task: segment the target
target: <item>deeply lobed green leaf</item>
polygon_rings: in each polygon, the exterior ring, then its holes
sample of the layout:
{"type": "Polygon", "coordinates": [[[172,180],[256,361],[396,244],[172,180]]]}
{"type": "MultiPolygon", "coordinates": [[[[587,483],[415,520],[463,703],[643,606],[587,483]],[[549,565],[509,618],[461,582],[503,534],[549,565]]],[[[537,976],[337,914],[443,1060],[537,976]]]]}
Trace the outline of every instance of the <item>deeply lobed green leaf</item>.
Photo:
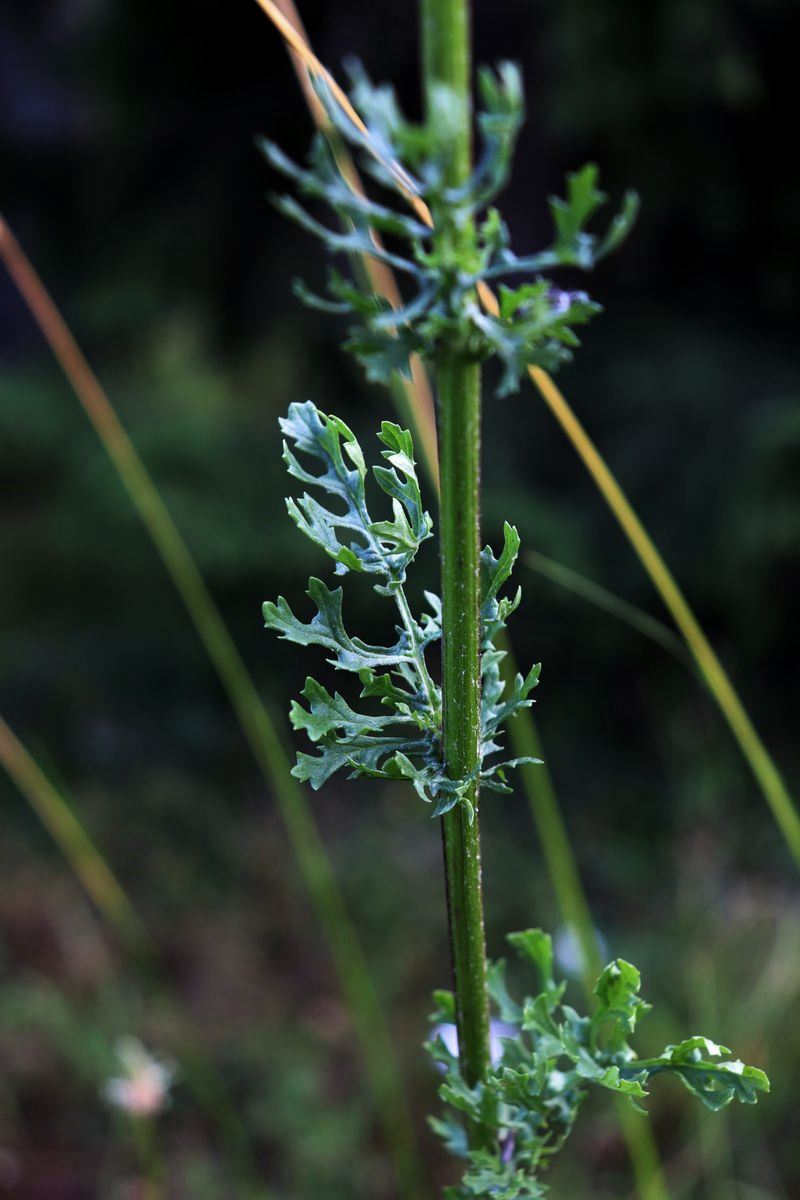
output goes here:
{"type": "Polygon", "coordinates": [[[354,69],[353,102],[367,125],[366,135],[344,114],[323,83],[319,95],[339,133],[356,148],[362,169],[390,193],[390,203],[379,202],[349,189],[322,134],[316,136],[305,169],[293,163],[275,145],[263,140],[260,145],[271,166],[289,179],[306,199],[326,204],[338,221],[333,228],[316,219],[292,197],[282,196],[275,202],[288,217],[322,240],[332,254],[364,255],[382,262],[409,283],[407,296],[396,311],[380,295],[365,295],[333,271],[328,282],[330,301],[320,300],[301,288],[304,300],[354,317],[347,346],[362,362],[370,379],[388,381],[395,370],[409,374],[412,353],[430,358],[443,346],[478,361],[496,357],[502,366],[499,395],[515,390],[525,368],[535,364],[554,371],[580,343],[575,330],[601,309],[585,292],[558,288],[542,274],[564,267],[587,271],[622,242],[635,220],[639,201],[628,192],[622,208],[601,237],[587,227],[606,198],[597,186],[598,171],[594,163],[567,177],[567,197],[549,199],[555,234],[548,249],[520,258],[511,251],[509,233],[497,210],[489,207],[507,183],[517,135],[525,113],[521,76],[514,64],[502,63],[495,73],[485,68],[478,75],[483,107],[477,118],[482,147],[477,165],[464,187],[448,187],[444,166],[448,128],[458,115],[446,86],[434,90],[432,122],[421,127],[405,120],[391,88],[373,86],[359,66],[354,69]],[[476,300],[476,286],[517,275],[530,278],[516,289],[501,285],[498,317],[483,311],[476,300]],[[408,191],[426,200],[437,231],[459,230],[458,238],[434,237],[431,229],[407,210],[408,191]],[[392,236],[392,252],[375,240],[374,231],[392,236]]]}
{"type": "MultiPolygon", "coordinates": [[[[322,646],[332,666],[360,675],[362,700],[371,701],[379,712],[358,712],[338,692],[334,695],[311,677],[301,693],[308,706],[293,701],[290,716],[294,728],[309,735],[316,752],[299,754],[293,774],[318,789],[340,768],[355,775],[409,781],[438,817],[466,798],[471,779],[450,779],[444,767],[441,748],[441,695],[428,670],[425,651],[441,639],[441,602],[437,596],[426,592],[427,609],[417,618],[410,611],[403,588],[408,567],[433,528],[422,501],[411,434],[392,422],[383,422],[378,436],[384,462],[371,468],[373,481],[391,504],[391,516],[375,521],[369,511],[367,488],[369,477],[364,454],[353,432],[338,418],[323,414],[310,402],[292,405],[280,425],[285,436],[283,456],[291,477],[323,494],[321,499],[309,492],[287,499],[287,509],[300,530],[334,561],[337,575],[355,571],[379,577],[374,589],[396,605],[396,641],[390,646],[371,645],[348,633],[344,621],[342,587],[331,590],[321,579],[311,578],[307,592],[317,611],[308,623],[298,618],[283,597],[263,605],[266,626],[296,644],[322,646]]],[[[539,666],[514,681],[507,695],[498,671],[503,654],[492,643],[519,600],[500,597],[517,557],[519,537],[507,524],[500,560],[487,548],[483,556],[487,582],[482,608],[484,700],[481,737],[481,783],[490,790],[508,792],[507,771],[522,760],[493,761],[502,745],[498,739],[502,725],[530,702],[529,694],[538,681],[539,666]]]]}
{"type": "MultiPolygon", "coordinates": [[[[546,1190],[540,1178],[549,1158],[565,1144],[590,1085],[613,1091],[640,1109],[651,1076],[666,1073],[674,1075],[709,1108],[716,1110],[735,1100],[752,1104],[770,1088],[764,1071],[724,1058],[730,1051],[705,1037],[695,1036],[665,1050],[656,1058],[638,1059],[627,1038],[649,1006],[641,999],[639,971],[621,958],[606,966],[596,985],[596,1010],[587,1018],[563,1003],[565,985],[554,982],[551,937],[536,928],[509,935],[508,941],[537,972],[541,991],[519,1003],[510,996],[505,980],[505,963],[495,963],[490,967],[489,988],[494,1013],[504,1028],[486,1080],[471,1088],[464,1085],[457,1056],[446,1049],[439,1031],[427,1048],[446,1073],[438,1092],[451,1111],[431,1125],[452,1151],[469,1162],[460,1184],[449,1192],[451,1200],[511,1200],[523,1196],[543,1197],[546,1190]],[[482,1129],[485,1143],[479,1150],[468,1149],[466,1130],[477,1125],[482,1129]]],[[[432,1019],[439,1024],[453,1021],[454,1007],[451,993],[436,993],[437,1007],[432,1019]]]]}

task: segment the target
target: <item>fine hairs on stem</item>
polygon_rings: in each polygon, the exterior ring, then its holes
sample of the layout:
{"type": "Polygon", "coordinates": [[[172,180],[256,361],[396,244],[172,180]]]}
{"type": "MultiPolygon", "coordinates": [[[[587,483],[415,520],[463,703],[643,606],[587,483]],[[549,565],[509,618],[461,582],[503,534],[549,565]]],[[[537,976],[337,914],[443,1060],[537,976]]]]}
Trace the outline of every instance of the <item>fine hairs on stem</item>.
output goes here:
{"type": "MultiPolygon", "coordinates": [[[[467,820],[464,807],[458,806],[442,818],[442,836],[460,1064],[466,1081],[472,1086],[483,1080],[490,1063],[489,1009],[482,890],[478,774],[481,700],[479,607],[481,366],[469,356],[444,346],[434,359],[435,390],[438,396],[440,485],[440,550],[442,601],[443,758],[452,777],[472,776],[470,803],[473,820],[467,820]]],[[[471,171],[470,45],[467,6],[450,0],[422,0],[421,17],[425,112],[428,125],[436,136],[438,99],[446,90],[451,105],[450,120],[438,149],[445,186],[456,191],[467,184],[471,171]]],[[[442,256],[457,260],[475,238],[471,213],[463,224],[444,222],[435,233],[442,256]]]]}
{"type": "Polygon", "coordinates": [[[752,1104],[769,1085],[764,1072],[727,1057],[730,1051],[705,1037],[691,1037],[652,1058],[638,1059],[629,1040],[645,1011],[637,968],[618,958],[598,975],[594,1011],[584,1018],[563,1003],[565,984],[554,981],[551,939],[539,929],[510,935],[509,942],[534,973],[539,990],[519,1003],[505,985],[503,962],[487,965],[481,889],[479,803],[481,790],[508,791],[508,769],[537,759],[499,760],[506,725],[531,702],[539,665],[504,682],[499,637],[522,597],[505,592],[521,543],[514,527],[506,523],[500,557],[480,548],[481,363],[494,356],[502,367],[498,397],[515,390],[528,367],[555,369],[579,343],[575,329],[600,310],[584,291],[556,288],[543,273],[557,266],[588,270],[623,241],[633,222],[638,202],[630,195],[604,235],[589,232],[588,224],[603,200],[593,165],[569,177],[566,198],[549,201],[556,231],[550,247],[522,258],[512,252],[506,227],[491,202],[506,182],[522,113],[522,80],[512,64],[481,73],[480,154],[473,168],[469,12],[466,0],[425,0],[422,11],[425,124],[415,127],[405,120],[390,89],[373,87],[361,68],[354,69],[352,98],[345,107],[320,75],[317,96],[339,136],[349,142],[380,190],[380,200],[344,186],[328,141],[316,138],[306,167],[299,167],[268,141],[261,144],[267,159],[306,198],[327,203],[336,219],[333,227],[318,220],[292,195],[277,198],[279,208],[338,255],[364,255],[392,269],[409,283],[400,309],[332,270],[324,299],[297,285],[303,300],[350,318],[347,344],[372,379],[388,383],[418,355],[432,368],[436,386],[439,428],[441,598],[427,593],[425,611],[415,616],[404,592],[407,573],[434,525],[423,504],[410,432],[384,420],[379,433],[384,463],[371,468],[354,434],[341,418],[323,413],[312,402],[292,403],[282,424],[286,467],[308,490],[286,502],[296,526],[333,560],[336,575],[373,574],[378,595],[393,603],[400,620],[392,645],[373,646],[346,631],[343,589],[313,578],[307,591],[316,611],[308,623],[297,617],[283,597],[264,605],[265,624],[287,640],[322,647],[332,667],[359,676],[362,710],[310,677],[291,711],[292,725],[308,735],[316,751],[299,753],[294,775],[319,789],[338,770],[375,779],[408,781],[442,823],[454,990],[436,992],[435,1022],[457,1026],[457,1053],[437,1031],[428,1048],[445,1073],[439,1090],[447,1112],[431,1122],[449,1150],[465,1161],[461,1182],[446,1191],[449,1199],[542,1197],[541,1173],[570,1132],[590,1082],[638,1107],[651,1075],[670,1072],[712,1110],[736,1100],[752,1104]],[[482,308],[477,297],[490,279],[528,275],[518,287],[503,285],[495,309],[482,308]],[[431,221],[410,216],[391,202],[411,192],[431,221]],[[440,643],[443,687],[435,686],[425,658],[440,643]],[[391,505],[391,517],[372,517],[369,491],[377,485],[377,502],[391,505]],[[505,1026],[497,1049],[490,1039],[490,1014],[505,1026]],[[391,234],[391,252],[375,235],[391,234]]]}

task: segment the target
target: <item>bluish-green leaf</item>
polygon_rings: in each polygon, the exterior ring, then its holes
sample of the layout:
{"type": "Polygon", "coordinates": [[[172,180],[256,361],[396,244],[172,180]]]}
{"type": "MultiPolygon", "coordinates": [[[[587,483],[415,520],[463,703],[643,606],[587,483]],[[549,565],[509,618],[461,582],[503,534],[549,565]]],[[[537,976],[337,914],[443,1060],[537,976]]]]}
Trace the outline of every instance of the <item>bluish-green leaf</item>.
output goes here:
{"type": "Polygon", "coordinates": [[[332,254],[376,258],[399,273],[407,288],[397,311],[374,293],[364,295],[335,277],[330,281],[333,300],[355,319],[347,346],[362,361],[369,378],[387,382],[397,370],[408,376],[414,352],[432,360],[443,347],[482,361],[496,356],[502,365],[500,396],[516,389],[526,368],[535,364],[551,371],[570,358],[579,341],[574,330],[600,310],[584,293],[555,289],[542,274],[564,266],[588,270],[620,244],[632,226],[638,205],[633,193],[627,193],[622,209],[602,236],[590,231],[589,224],[605,198],[597,186],[598,170],[591,164],[567,177],[567,198],[549,201],[556,231],[551,247],[520,257],[511,250],[508,229],[492,204],[508,179],[516,139],[525,111],[519,69],[505,62],[495,71],[484,69],[478,74],[482,105],[477,117],[481,147],[474,170],[460,187],[450,187],[447,166],[448,128],[455,134],[462,116],[455,96],[446,84],[431,88],[429,121],[420,126],[405,119],[392,89],[372,85],[362,68],[354,68],[354,100],[366,123],[366,129],[357,127],[331,94],[323,79],[316,81],[318,94],[338,132],[353,146],[363,171],[387,190],[380,201],[352,189],[338,171],[335,158],[319,136],[314,140],[306,167],[297,166],[271,144],[261,146],[271,166],[290,179],[301,195],[326,204],[339,224],[333,228],[315,218],[291,196],[276,201],[285,214],[323,242],[332,254]],[[501,288],[499,316],[487,313],[475,301],[475,286],[516,275],[529,277],[518,289],[501,288]],[[425,199],[437,231],[459,230],[458,238],[439,238],[408,209],[408,192],[425,199]],[[392,252],[377,241],[380,233],[392,236],[392,252]]]}

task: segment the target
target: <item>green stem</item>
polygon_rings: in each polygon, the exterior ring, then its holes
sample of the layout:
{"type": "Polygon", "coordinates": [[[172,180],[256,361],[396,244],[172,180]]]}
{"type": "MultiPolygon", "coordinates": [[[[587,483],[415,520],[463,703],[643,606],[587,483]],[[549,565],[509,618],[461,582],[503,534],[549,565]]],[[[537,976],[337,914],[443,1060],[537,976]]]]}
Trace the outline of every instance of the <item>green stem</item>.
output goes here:
{"type": "Polygon", "coordinates": [[[479,592],[479,496],[478,485],[480,399],[479,368],[449,356],[441,359],[437,372],[440,407],[441,543],[443,617],[443,748],[449,775],[460,780],[473,776],[466,798],[475,814],[470,822],[466,807],[459,804],[442,818],[446,883],[461,1064],[466,1080],[472,1085],[483,1077],[489,1065],[489,1030],[479,831],[480,637],[478,608],[479,592]]]}
{"type": "Polygon", "coordinates": [[[421,647],[417,636],[418,630],[412,614],[404,591],[402,587],[398,587],[394,593],[396,602],[403,624],[408,636],[420,685],[425,691],[432,714],[438,725],[441,716],[440,711],[440,700],[436,686],[433,681],[428,670],[424,655],[424,651],[421,647]]]}
{"type": "Polygon", "coordinates": [[[143,1200],[164,1200],[163,1177],[163,1165],[160,1154],[154,1118],[133,1116],[130,1120],[136,1152],[142,1177],[142,1188],[141,1192],[143,1200]]]}
{"type": "MultiPolygon", "coordinates": [[[[459,805],[443,817],[442,826],[446,885],[461,1068],[469,1085],[483,1078],[490,1064],[489,1021],[481,875],[479,813],[480,659],[479,586],[480,509],[479,503],[481,383],[478,365],[445,348],[437,358],[436,373],[439,407],[441,498],[440,524],[443,615],[443,750],[448,773],[453,779],[473,778],[466,797],[475,816],[469,821],[466,806],[459,805]]],[[[471,162],[470,101],[470,26],[467,0],[422,0],[423,70],[428,121],[436,122],[438,88],[448,87],[457,128],[449,134],[447,173],[451,184],[458,187],[468,176],[471,162]]],[[[470,229],[453,230],[444,226],[436,236],[446,244],[473,235],[470,229]]]]}
{"type": "Polygon", "coordinates": [[[463,183],[471,170],[471,107],[470,94],[471,38],[469,0],[421,0],[421,18],[423,77],[427,118],[433,122],[436,118],[436,90],[442,86],[450,88],[460,112],[457,117],[459,127],[455,130],[450,147],[451,156],[448,165],[449,180],[453,187],[463,183]]]}

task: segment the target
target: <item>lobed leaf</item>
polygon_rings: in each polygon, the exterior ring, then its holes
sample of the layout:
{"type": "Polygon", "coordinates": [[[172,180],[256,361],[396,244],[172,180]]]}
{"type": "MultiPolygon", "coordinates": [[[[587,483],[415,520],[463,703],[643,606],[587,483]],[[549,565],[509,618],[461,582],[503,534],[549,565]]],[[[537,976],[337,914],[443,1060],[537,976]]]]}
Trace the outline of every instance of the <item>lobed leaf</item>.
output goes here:
{"type": "Polygon", "coordinates": [[[756,1104],[760,1093],[768,1093],[770,1089],[768,1077],[758,1068],[746,1065],[739,1060],[715,1061],[730,1053],[728,1048],[717,1044],[704,1036],[695,1036],[675,1045],[667,1046],[662,1055],[655,1059],[645,1060],[638,1065],[650,1075],[666,1072],[677,1076],[688,1090],[700,1099],[711,1110],[718,1111],[737,1099],[740,1103],[756,1104]]]}
{"type": "MultiPolygon", "coordinates": [[[[313,141],[306,168],[296,165],[268,141],[260,144],[270,166],[290,179],[302,196],[325,203],[338,219],[338,229],[322,224],[292,197],[282,196],[275,202],[288,217],[322,240],[332,254],[361,255],[380,260],[408,282],[408,291],[396,312],[379,295],[366,295],[334,274],[328,282],[335,308],[354,317],[346,347],[361,360],[370,379],[388,382],[396,370],[408,376],[413,352],[432,359],[442,346],[479,360],[498,357],[502,368],[499,395],[514,391],[524,370],[532,364],[554,371],[580,343],[575,330],[601,310],[584,292],[555,289],[542,274],[564,266],[587,270],[622,243],[634,223],[639,201],[631,191],[604,234],[591,233],[587,227],[605,198],[597,187],[598,169],[591,163],[567,178],[567,197],[549,199],[555,230],[551,246],[521,258],[511,251],[508,229],[491,203],[507,183],[516,139],[525,113],[520,71],[506,62],[494,71],[483,69],[478,76],[482,107],[477,117],[481,149],[474,171],[460,188],[448,185],[446,167],[448,130],[455,131],[460,114],[450,89],[441,85],[431,92],[432,118],[422,127],[405,120],[391,88],[373,86],[360,66],[352,68],[354,103],[366,122],[366,134],[344,113],[321,80],[317,92],[338,132],[355,147],[365,171],[390,193],[384,203],[352,190],[339,173],[335,157],[319,136],[313,141]],[[501,286],[498,316],[483,311],[476,301],[476,285],[523,273],[530,279],[516,290],[501,286]],[[430,228],[407,211],[408,193],[425,198],[437,231],[460,230],[459,238],[435,238],[430,228]],[[392,236],[392,253],[377,240],[376,232],[392,236]]],[[[321,301],[303,288],[302,297],[318,307],[321,301]]]]}
{"type": "Polygon", "coordinates": [[[641,977],[636,967],[622,959],[617,959],[606,967],[600,976],[594,989],[598,1004],[592,1019],[593,1037],[605,1036],[609,1048],[613,1051],[624,1049],[628,1035],[634,1032],[638,1017],[647,1013],[651,1007],[638,995],[641,985],[641,977]]]}
{"type": "MultiPolygon", "coordinates": [[[[563,1002],[565,984],[557,984],[553,976],[552,942],[540,929],[509,935],[509,942],[536,971],[541,990],[519,1003],[508,993],[503,962],[490,965],[488,982],[493,1011],[505,1023],[501,1055],[482,1082],[471,1089],[464,1084],[456,1055],[440,1053],[437,1059],[446,1072],[439,1093],[455,1113],[432,1125],[447,1144],[464,1147],[456,1131],[477,1123],[486,1132],[482,1149],[465,1152],[469,1164],[459,1185],[449,1191],[452,1199],[545,1194],[540,1175],[568,1137],[587,1093],[587,1085],[612,1091],[640,1110],[651,1075],[673,1073],[709,1108],[721,1108],[735,1099],[753,1104],[770,1086],[762,1070],[723,1058],[730,1051],[704,1037],[694,1037],[667,1048],[658,1058],[638,1060],[625,1039],[634,1030],[637,1018],[647,1007],[639,996],[640,980],[637,969],[622,959],[614,960],[602,973],[596,986],[597,1006],[593,1016],[582,1016],[563,1002]]],[[[444,1010],[440,1000],[437,1016],[444,1010]]]]}
{"type": "Polygon", "coordinates": [[[285,598],[279,597],[277,602],[264,602],[263,613],[266,627],[273,629],[283,638],[301,645],[319,645],[333,652],[334,657],[327,660],[338,668],[356,672],[383,666],[394,666],[412,661],[407,633],[401,631],[397,641],[393,647],[373,646],[348,635],[343,624],[342,609],[343,593],[341,587],[330,591],[320,579],[311,577],[307,594],[317,607],[317,615],[308,623],[303,623],[293,614],[285,598]]]}
{"type": "Polygon", "coordinates": [[[476,775],[484,789],[502,793],[510,791],[506,774],[517,765],[537,759],[495,759],[502,747],[499,737],[502,725],[531,702],[530,693],[539,681],[539,665],[516,677],[507,691],[499,671],[504,654],[493,642],[519,601],[519,591],[511,598],[499,595],[509,579],[519,551],[519,535],[513,526],[505,524],[503,549],[498,559],[487,545],[482,555],[485,586],[481,609],[483,686],[479,767],[471,777],[451,779],[442,762],[441,693],[426,670],[425,650],[442,636],[441,600],[426,592],[427,609],[418,620],[411,613],[402,590],[407,568],[433,527],[423,505],[410,433],[393,422],[383,422],[379,434],[384,462],[371,468],[380,491],[391,500],[391,519],[373,521],[367,505],[368,472],[363,452],[352,430],[337,417],[322,414],[311,401],[292,404],[280,425],[285,438],[283,456],[290,475],[311,489],[287,500],[287,508],[297,527],[334,561],[337,575],[353,571],[381,576],[374,590],[395,600],[400,620],[394,645],[375,646],[349,634],[344,624],[342,588],[331,589],[319,578],[309,580],[308,594],[318,611],[309,623],[298,619],[283,596],[263,605],[265,624],[280,636],[301,645],[319,645],[329,652],[328,661],[335,667],[359,674],[362,698],[378,701],[380,714],[359,713],[338,693],[331,695],[323,685],[308,677],[302,693],[308,707],[295,700],[289,712],[293,726],[317,744],[316,754],[299,754],[294,774],[317,789],[342,767],[362,776],[409,781],[437,818],[462,803],[469,822],[474,816],[468,793],[476,775]]]}

